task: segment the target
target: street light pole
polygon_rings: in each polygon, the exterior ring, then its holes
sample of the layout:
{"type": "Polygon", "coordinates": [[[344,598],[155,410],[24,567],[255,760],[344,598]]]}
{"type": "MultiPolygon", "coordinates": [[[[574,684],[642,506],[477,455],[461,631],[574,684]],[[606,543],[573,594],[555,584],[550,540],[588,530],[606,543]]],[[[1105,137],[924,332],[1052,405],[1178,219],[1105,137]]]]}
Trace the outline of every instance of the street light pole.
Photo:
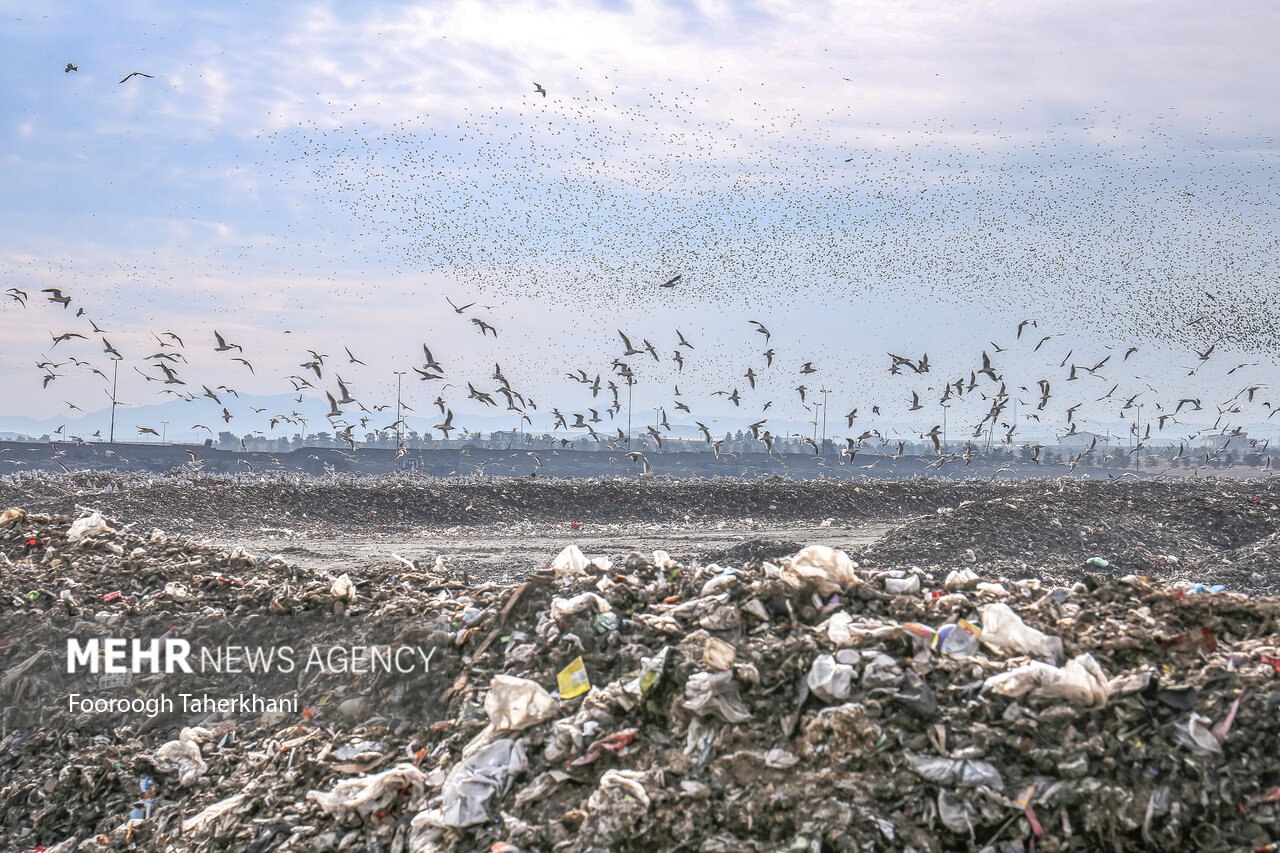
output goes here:
{"type": "Polygon", "coordinates": [[[1135,420],[1135,449],[1134,453],[1135,461],[1135,473],[1140,473],[1140,460],[1142,443],[1141,428],[1141,414],[1142,404],[1136,404],[1137,414],[1135,420]]]}
{"type": "Polygon", "coordinates": [[[403,445],[402,431],[401,398],[402,378],[406,371],[394,371],[397,376],[397,394],[396,421],[397,451],[403,445]]]}
{"type": "Polygon", "coordinates": [[[627,450],[631,452],[632,446],[632,396],[634,380],[628,372],[626,377],[628,388],[628,405],[627,409],[628,413],[627,424],[627,450]]]}
{"type": "Polygon", "coordinates": [[[161,433],[162,444],[166,443],[167,429],[167,421],[162,421],[162,435],[161,433]]]}
{"type": "Polygon", "coordinates": [[[114,443],[114,432],[115,418],[117,403],[117,388],[118,368],[119,360],[113,360],[113,385],[111,399],[112,405],[109,438],[109,443],[114,443]]]}
{"type": "Polygon", "coordinates": [[[822,441],[820,455],[825,456],[825,445],[827,430],[828,400],[829,389],[821,388],[820,391],[823,395],[822,422],[822,441]]]}

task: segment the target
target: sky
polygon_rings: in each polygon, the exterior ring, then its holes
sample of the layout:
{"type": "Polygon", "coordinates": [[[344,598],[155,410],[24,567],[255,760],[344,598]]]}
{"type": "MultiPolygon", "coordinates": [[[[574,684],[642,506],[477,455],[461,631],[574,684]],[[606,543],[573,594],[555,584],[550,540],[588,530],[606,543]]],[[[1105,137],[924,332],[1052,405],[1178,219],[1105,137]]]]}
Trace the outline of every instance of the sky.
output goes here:
{"type": "MultiPolygon", "coordinates": [[[[553,406],[568,414],[597,408],[609,434],[618,424],[573,372],[617,380],[614,358],[632,365],[636,411],[663,407],[674,422],[732,426],[766,417],[782,433],[812,418],[819,388],[842,435],[882,426],[898,434],[927,431],[947,409],[952,430],[979,423],[1001,383],[1018,403],[1016,443],[1065,432],[1069,407],[1079,429],[1122,430],[1137,406],[1170,417],[1155,441],[1238,427],[1266,436],[1277,363],[1276,54],[1280,10],[1270,3],[1114,2],[509,2],[199,4],[0,2],[0,280],[27,295],[0,305],[0,418],[71,422],[110,401],[108,341],[121,355],[118,392],[125,435],[150,424],[151,406],[220,385],[263,398],[288,395],[325,409],[338,375],[366,408],[395,403],[396,371],[406,371],[403,396],[431,426],[437,396],[461,423],[495,410],[467,396],[467,383],[497,398],[496,363],[540,430],[553,406]],[[442,380],[417,380],[425,342],[445,371],[442,380]],[[187,359],[165,361],[187,385],[163,385],[156,353],[187,359]],[[620,331],[659,354],[624,355],[620,331]],[[931,368],[890,372],[892,352],[931,368]],[[941,403],[944,386],[960,378],[966,391],[941,403]],[[243,349],[216,353],[214,331],[243,349]],[[48,301],[47,286],[72,298],[67,307],[48,301]],[[1000,381],[977,374],[986,353],[1000,381]],[[316,378],[308,350],[327,356],[316,378]]],[[[266,417],[224,393],[188,401],[192,422],[263,430],[266,417]]],[[[175,420],[170,439],[198,437],[175,420]]]]}

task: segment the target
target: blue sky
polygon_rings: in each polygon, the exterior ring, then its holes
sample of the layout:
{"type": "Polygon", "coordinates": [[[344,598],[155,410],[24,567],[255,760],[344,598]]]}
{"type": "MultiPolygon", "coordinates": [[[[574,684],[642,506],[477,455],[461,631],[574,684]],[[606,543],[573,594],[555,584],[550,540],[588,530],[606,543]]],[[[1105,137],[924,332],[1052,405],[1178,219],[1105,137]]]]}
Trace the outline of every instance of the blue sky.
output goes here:
{"type": "MultiPolygon", "coordinates": [[[[466,381],[493,391],[493,364],[541,407],[583,412],[592,399],[565,372],[605,373],[622,348],[617,329],[654,342],[663,360],[635,359],[637,406],[673,406],[677,384],[698,421],[764,413],[781,421],[810,418],[795,387],[831,387],[833,413],[880,405],[885,418],[928,430],[940,410],[908,411],[912,390],[928,401],[993,354],[1010,392],[1035,401],[1040,378],[1056,389],[1040,420],[1021,423],[1025,436],[1065,427],[1063,409],[1079,401],[1085,426],[1119,417],[1108,390],[1171,410],[1182,397],[1203,398],[1205,411],[1168,426],[1168,440],[1218,419],[1213,406],[1276,375],[1276,291],[1275,6],[1236,3],[1228,16],[1203,3],[1002,2],[173,4],[169,3],[0,3],[0,187],[0,278],[33,298],[0,306],[0,416],[55,418],[102,404],[101,378],[71,362],[44,388],[43,357],[107,365],[91,318],[132,367],[157,375],[153,334],[171,329],[187,341],[184,380],[264,395],[289,391],[309,347],[343,361],[346,345],[364,362],[337,371],[369,406],[393,396],[394,371],[420,365],[423,340],[447,368],[445,398],[460,418],[484,409],[465,397],[466,381]],[[890,376],[887,352],[931,356],[926,376],[890,376]],[[212,349],[214,328],[244,347],[254,373],[212,349]],[[677,327],[695,344],[682,371],[671,362],[677,327]],[[767,368],[753,318],[772,330],[776,366],[767,368]],[[1070,364],[1091,366],[1111,354],[1107,367],[1067,385],[1070,364]],[[59,287],[75,300],[67,310],[43,300],[41,287],[59,287]],[[1037,318],[1035,341],[1014,340],[1018,321],[1037,318]],[[711,393],[741,388],[742,409],[711,393]],[[480,336],[472,316],[495,325],[500,337],[480,336]],[[459,316],[443,299],[478,304],[459,316]],[[51,348],[51,334],[87,333],[51,348]],[[656,287],[677,272],[685,277],[674,290],[656,287]]],[[[952,423],[976,422],[986,410],[985,387],[952,405],[952,423]]],[[[122,399],[158,403],[158,387],[126,368],[122,399]]],[[[1265,422],[1269,388],[1224,420],[1237,425],[1265,422]]],[[[420,382],[410,398],[424,410],[441,390],[420,382]]],[[[210,400],[191,403],[194,423],[209,418],[210,400]]],[[[335,388],[330,371],[310,396],[335,388]]]]}

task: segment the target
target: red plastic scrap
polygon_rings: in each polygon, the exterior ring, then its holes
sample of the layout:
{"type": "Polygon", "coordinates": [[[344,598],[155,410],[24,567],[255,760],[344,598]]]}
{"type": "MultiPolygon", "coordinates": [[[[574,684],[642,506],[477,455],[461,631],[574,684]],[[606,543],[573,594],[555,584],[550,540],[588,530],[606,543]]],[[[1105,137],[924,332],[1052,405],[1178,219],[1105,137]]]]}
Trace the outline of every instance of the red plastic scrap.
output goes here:
{"type": "Polygon", "coordinates": [[[626,729],[601,738],[592,743],[585,754],[569,761],[570,766],[581,766],[593,763],[600,757],[603,751],[618,753],[634,742],[638,734],[638,729],[626,729]]]}
{"type": "Polygon", "coordinates": [[[1260,662],[1265,665],[1271,665],[1276,672],[1280,672],[1280,657],[1272,657],[1261,653],[1260,658],[1260,662]]]}
{"type": "Polygon", "coordinates": [[[1031,804],[1029,803],[1025,806],[1024,813],[1029,822],[1032,831],[1035,837],[1043,836],[1043,828],[1039,822],[1031,804]]]}
{"type": "Polygon", "coordinates": [[[118,590],[103,595],[101,600],[105,603],[118,600],[123,598],[123,593],[118,590]]]}

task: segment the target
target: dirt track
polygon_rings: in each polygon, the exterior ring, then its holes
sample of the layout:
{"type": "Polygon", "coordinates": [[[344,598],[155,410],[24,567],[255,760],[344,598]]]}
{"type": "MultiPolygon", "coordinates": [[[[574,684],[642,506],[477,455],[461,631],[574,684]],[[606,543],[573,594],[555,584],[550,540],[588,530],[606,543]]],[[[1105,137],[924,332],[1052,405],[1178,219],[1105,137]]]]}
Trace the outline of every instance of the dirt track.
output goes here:
{"type": "Polygon", "coordinates": [[[771,525],[724,522],[711,526],[636,524],[587,525],[575,530],[566,525],[544,525],[429,529],[414,534],[374,533],[279,534],[245,531],[229,537],[213,537],[212,541],[228,549],[239,545],[254,553],[267,554],[277,553],[300,565],[323,568],[385,564],[393,553],[429,567],[439,555],[455,570],[465,569],[472,580],[512,582],[526,570],[546,566],[549,558],[570,544],[577,544],[587,555],[604,555],[616,560],[635,550],[646,554],[661,547],[680,560],[691,559],[758,540],[800,543],[820,541],[852,551],[873,542],[894,526],[888,524],[834,525],[825,528],[817,525],[771,525]]]}

